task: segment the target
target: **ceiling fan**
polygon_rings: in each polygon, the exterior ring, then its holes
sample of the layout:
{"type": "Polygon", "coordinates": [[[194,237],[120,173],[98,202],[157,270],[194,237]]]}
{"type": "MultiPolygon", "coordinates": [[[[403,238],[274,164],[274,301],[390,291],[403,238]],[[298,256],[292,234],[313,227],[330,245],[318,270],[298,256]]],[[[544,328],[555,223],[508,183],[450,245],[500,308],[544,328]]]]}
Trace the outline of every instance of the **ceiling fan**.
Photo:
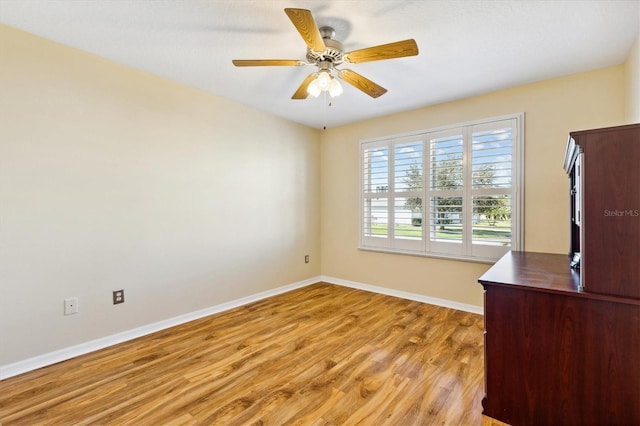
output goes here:
{"type": "Polygon", "coordinates": [[[306,99],[308,95],[317,96],[322,92],[327,92],[333,97],[342,93],[342,88],[332,73],[344,81],[372,97],[376,98],[386,93],[386,89],[352,70],[337,68],[343,64],[353,64],[418,55],[418,48],[416,42],[412,39],[366,48],[349,52],[344,52],[342,43],[334,39],[335,30],[328,26],[318,27],[310,11],[305,9],[285,8],[285,12],[302,37],[307,45],[306,61],[298,60],[266,59],[244,60],[232,60],[233,64],[238,67],[259,66],[294,66],[315,65],[318,69],[305,79],[293,95],[291,99],[306,99]]]}

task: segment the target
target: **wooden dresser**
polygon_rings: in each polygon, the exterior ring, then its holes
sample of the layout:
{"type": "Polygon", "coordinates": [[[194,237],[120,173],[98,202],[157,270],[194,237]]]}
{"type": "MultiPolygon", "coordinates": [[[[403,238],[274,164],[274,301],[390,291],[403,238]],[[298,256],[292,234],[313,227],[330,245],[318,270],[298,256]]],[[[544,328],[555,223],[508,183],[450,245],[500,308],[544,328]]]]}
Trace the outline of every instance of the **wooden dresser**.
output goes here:
{"type": "Polygon", "coordinates": [[[503,257],[479,279],[485,290],[485,397],[482,402],[485,415],[512,425],[640,425],[640,213],[640,124],[571,133],[564,165],[570,179],[571,223],[569,255],[512,251],[503,257]],[[570,267],[570,260],[581,257],[575,269],[570,267]]]}

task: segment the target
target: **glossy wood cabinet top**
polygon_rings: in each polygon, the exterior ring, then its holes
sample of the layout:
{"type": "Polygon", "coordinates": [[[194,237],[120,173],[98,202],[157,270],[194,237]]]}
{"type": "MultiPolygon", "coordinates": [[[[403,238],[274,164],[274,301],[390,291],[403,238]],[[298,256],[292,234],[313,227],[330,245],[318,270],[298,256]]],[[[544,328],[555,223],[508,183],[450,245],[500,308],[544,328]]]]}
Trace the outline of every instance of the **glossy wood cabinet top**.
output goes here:
{"type": "Polygon", "coordinates": [[[486,288],[487,285],[494,285],[520,287],[533,291],[538,291],[550,293],[557,293],[593,299],[603,300],[627,304],[640,305],[640,300],[579,291],[580,273],[570,268],[568,255],[516,251],[511,251],[506,254],[491,268],[479,278],[479,282],[486,288]]]}

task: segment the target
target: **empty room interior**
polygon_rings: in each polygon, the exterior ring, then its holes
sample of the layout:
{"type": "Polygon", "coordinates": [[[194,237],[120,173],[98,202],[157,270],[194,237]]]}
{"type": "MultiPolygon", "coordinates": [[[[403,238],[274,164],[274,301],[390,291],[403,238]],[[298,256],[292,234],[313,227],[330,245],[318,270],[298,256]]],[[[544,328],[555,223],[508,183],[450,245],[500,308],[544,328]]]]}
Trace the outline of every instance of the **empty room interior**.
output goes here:
{"type": "Polygon", "coordinates": [[[640,1],[326,1],[188,0],[182,1],[0,0],[0,315],[0,425],[206,425],[340,425],[538,425],[640,425],[640,1]]]}

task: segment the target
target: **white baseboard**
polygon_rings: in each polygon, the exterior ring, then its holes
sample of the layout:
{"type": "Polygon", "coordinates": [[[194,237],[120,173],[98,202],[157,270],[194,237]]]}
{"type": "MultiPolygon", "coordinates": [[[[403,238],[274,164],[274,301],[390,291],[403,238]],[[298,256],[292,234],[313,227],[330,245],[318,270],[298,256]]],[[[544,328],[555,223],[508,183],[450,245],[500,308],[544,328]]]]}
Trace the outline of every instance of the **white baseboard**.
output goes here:
{"type": "Polygon", "coordinates": [[[85,354],[162,330],[191,321],[238,307],[273,296],[310,285],[321,281],[321,277],[316,277],[231,301],[150,324],[83,343],[7,365],[0,366],[0,380],[11,377],[85,354]]]}
{"type": "Polygon", "coordinates": [[[464,304],[448,300],[435,298],[407,292],[324,276],[319,276],[252,295],[147,325],[52,352],[0,367],[0,380],[11,377],[101,349],[191,321],[222,312],[257,301],[319,282],[324,282],[421,302],[435,305],[479,314],[483,314],[483,306],[464,304]]]}
{"type": "Polygon", "coordinates": [[[321,276],[322,281],[325,282],[372,292],[391,296],[420,302],[444,307],[483,315],[484,311],[483,306],[465,304],[449,300],[430,297],[418,294],[401,291],[362,283],[350,281],[332,277],[325,276],[321,276]]]}

